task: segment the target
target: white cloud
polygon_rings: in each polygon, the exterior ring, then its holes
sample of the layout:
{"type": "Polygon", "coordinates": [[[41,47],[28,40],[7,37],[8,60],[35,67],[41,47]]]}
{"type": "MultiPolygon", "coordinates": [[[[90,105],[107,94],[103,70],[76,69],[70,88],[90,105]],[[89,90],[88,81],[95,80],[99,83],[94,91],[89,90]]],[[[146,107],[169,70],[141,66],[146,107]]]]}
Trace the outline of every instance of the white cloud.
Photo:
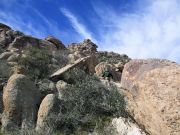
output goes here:
{"type": "Polygon", "coordinates": [[[94,6],[94,8],[97,13],[101,18],[101,22],[102,20],[101,26],[98,26],[101,34],[101,41],[98,42],[102,45],[100,49],[106,50],[110,50],[115,51],[121,53],[125,53],[133,58],[163,58],[173,60],[180,63],[180,1],[176,0],[148,0],[148,6],[141,2],[140,9],[141,12],[135,13],[119,14],[121,13],[116,12],[110,8],[106,7],[106,9],[102,8],[104,6],[94,6]],[[108,11],[106,15],[104,17],[104,11],[108,11]]]}
{"type": "Polygon", "coordinates": [[[65,8],[61,8],[60,10],[70,21],[72,25],[72,26],[76,31],[77,32],[81,35],[82,39],[80,40],[88,38],[92,40],[93,42],[97,43],[97,40],[92,36],[91,32],[87,30],[87,28],[83,24],[79,22],[78,18],[67,9],[65,8]]]}

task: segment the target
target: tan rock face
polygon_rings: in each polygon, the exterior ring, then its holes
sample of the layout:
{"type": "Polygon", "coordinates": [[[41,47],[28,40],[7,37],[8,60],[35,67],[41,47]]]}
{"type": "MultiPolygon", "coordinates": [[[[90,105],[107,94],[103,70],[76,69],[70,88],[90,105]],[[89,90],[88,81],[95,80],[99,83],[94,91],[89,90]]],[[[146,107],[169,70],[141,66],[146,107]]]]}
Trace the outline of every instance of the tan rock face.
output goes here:
{"type": "Polygon", "coordinates": [[[95,67],[95,71],[97,76],[101,77],[104,71],[107,69],[110,71],[113,76],[113,80],[116,81],[120,81],[121,79],[121,73],[119,72],[114,71],[116,70],[116,67],[114,65],[106,63],[107,62],[102,62],[100,63],[95,67]]]}
{"type": "Polygon", "coordinates": [[[47,132],[51,132],[56,125],[57,118],[56,119],[55,115],[57,116],[57,107],[58,107],[57,103],[57,99],[55,95],[53,94],[48,94],[43,100],[41,103],[38,113],[38,115],[36,129],[39,132],[44,132],[44,130],[47,134],[47,132]]]}
{"type": "Polygon", "coordinates": [[[39,103],[39,95],[37,90],[35,86],[26,76],[19,74],[13,74],[15,75],[11,76],[3,92],[3,101],[4,109],[2,119],[2,130],[11,130],[16,129],[20,127],[24,129],[34,128],[36,116],[37,112],[37,108],[39,103]]]}
{"type": "Polygon", "coordinates": [[[125,67],[123,71],[121,84],[124,89],[125,87],[125,94],[127,98],[128,104],[128,108],[131,114],[140,125],[144,126],[149,133],[153,135],[180,135],[180,65],[173,63],[169,61],[154,59],[149,59],[147,60],[133,60],[125,65],[125,67]]]}

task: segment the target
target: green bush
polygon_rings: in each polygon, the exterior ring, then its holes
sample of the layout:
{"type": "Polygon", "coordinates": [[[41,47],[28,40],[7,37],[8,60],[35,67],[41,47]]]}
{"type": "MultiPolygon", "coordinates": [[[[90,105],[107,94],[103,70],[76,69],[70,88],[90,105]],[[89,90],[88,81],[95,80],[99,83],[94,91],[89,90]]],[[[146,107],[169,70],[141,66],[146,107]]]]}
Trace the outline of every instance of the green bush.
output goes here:
{"type": "Polygon", "coordinates": [[[0,60],[0,78],[4,78],[8,79],[9,78],[11,73],[11,69],[9,65],[8,65],[6,61],[2,60],[0,60]]]}
{"type": "Polygon", "coordinates": [[[24,67],[27,74],[28,75],[34,80],[46,78],[49,74],[50,72],[49,68],[49,64],[51,64],[51,58],[52,58],[50,54],[49,55],[47,51],[42,49],[43,50],[34,47],[30,47],[30,46],[26,48],[23,54],[23,56],[19,59],[18,63],[19,65],[24,67]]]}
{"type": "Polygon", "coordinates": [[[54,59],[56,60],[59,67],[60,68],[66,65],[67,63],[68,65],[69,59],[68,60],[69,51],[67,50],[60,50],[58,51],[52,53],[54,54],[52,54],[54,59]]]}
{"type": "Polygon", "coordinates": [[[0,55],[3,51],[3,50],[0,44],[0,55]]]}
{"type": "Polygon", "coordinates": [[[124,97],[119,93],[118,89],[114,86],[110,89],[107,88],[94,76],[87,75],[84,71],[77,69],[75,69],[66,74],[65,79],[67,79],[67,81],[71,80],[71,85],[68,86],[67,90],[63,91],[62,92],[63,97],[62,95],[63,108],[60,113],[58,117],[59,121],[58,128],[62,131],[68,132],[73,132],[77,130],[79,128],[81,128],[85,130],[94,130],[97,124],[97,120],[101,120],[105,117],[106,118],[111,117],[126,116],[125,108],[125,104],[124,97]]]}
{"type": "Polygon", "coordinates": [[[0,89],[1,91],[9,78],[11,74],[11,69],[8,65],[6,61],[0,60],[0,89]]]}
{"type": "Polygon", "coordinates": [[[99,63],[102,62],[106,62],[112,64],[116,64],[120,62],[124,64],[125,64],[131,60],[128,56],[124,54],[122,55],[121,55],[117,53],[111,52],[105,52],[101,51],[103,52],[99,52],[99,56],[98,59],[99,63]]]}

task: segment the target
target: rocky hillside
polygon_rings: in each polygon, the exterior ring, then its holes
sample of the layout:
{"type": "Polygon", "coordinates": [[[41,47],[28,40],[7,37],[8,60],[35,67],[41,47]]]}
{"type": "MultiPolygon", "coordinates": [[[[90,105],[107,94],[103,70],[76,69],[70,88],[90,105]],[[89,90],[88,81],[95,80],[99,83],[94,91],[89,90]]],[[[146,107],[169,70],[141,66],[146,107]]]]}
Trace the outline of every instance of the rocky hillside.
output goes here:
{"type": "Polygon", "coordinates": [[[59,39],[50,36],[44,39],[40,39],[26,35],[21,32],[12,30],[9,26],[0,23],[0,108],[1,130],[2,134],[44,134],[69,135],[73,134],[78,135],[144,135],[148,134],[155,135],[179,135],[180,133],[180,80],[180,67],[178,64],[165,60],[152,59],[144,60],[131,60],[126,54],[119,54],[112,52],[97,52],[98,46],[88,39],[86,39],[81,43],[72,43],[66,47],[59,39]],[[102,77],[102,73],[107,70],[114,76],[109,81],[102,77]]]}

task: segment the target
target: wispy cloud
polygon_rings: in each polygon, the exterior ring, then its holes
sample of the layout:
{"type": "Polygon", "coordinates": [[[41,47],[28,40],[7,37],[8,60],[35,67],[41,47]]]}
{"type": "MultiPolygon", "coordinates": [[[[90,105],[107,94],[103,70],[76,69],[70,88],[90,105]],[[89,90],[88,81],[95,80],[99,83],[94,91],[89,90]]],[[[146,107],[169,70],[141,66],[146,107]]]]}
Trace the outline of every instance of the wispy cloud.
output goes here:
{"type": "Polygon", "coordinates": [[[96,12],[101,18],[101,26],[98,26],[98,29],[103,36],[100,39],[101,49],[106,50],[110,50],[115,51],[120,53],[124,53],[128,54],[131,58],[151,58],[149,57],[158,58],[163,58],[173,60],[180,63],[180,1],[176,0],[148,0],[148,5],[142,2],[139,7],[141,12],[135,13],[131,13],[121,14],[108,7],[102,9],[103,5],[99,6],[93,5],[96,12]],[[108,11],[105,17],[104,15],[104,11],[108,11]]]}
{"type": "Polygon", "coordinates": [[[93,37],[91,33],[86,27],[86,26],[79,22],[78,18],[72,13],[67,9],[65,8],[60,8],[60,11],[69,19],[71,23],[73,28],[75,29],[77,33],[79,33],[82,38],[83,39],[88,38],[92,40],[97,43],[97,40],[93,37]]]}
{"type": "Polygon", "coordinates": [[[42,30],[37,30],[31,22],[29,22],[25,21],[22,17],[21,19],[21,16],[15,15],[13,13],[9,12],[7,12],[0,10],[0,22],[4,23],[12,27],[13,29],[22,31],[27,34],[32,35],[39,37],[42,37],[44,33],[44,30],[40,29],[42,30]]]}
{"type": "Polygon", "coordinates": [[[54,20],[51,20],[45,16],[40,12],[38,10],[31,6],[30,0],[26,0],[22,1],[25,3],[21,4],[20,0],[3,0],[2,4],[4,5],[4,9],[0,9],[0,22],[4,23],[12,27],[13,29],[22,31],[23,32],[26,34],[34,36],[39,38],[43,38],[49,35],[52,35],[57,37],[67,35],[66,33],[59,30],[58,25],[54,20]],[[33,16],[28,15],[27,11],[29,11],[30,10],[32,14],[33,12],[33,16]],[[10,3],[10,5],[7,4],[10,3]],[[12,9],[13,6],[13,11],[12,9]],[[14,7],[15,5],[15,9],[14,7]]]}
{"type": "Polygon", "coordinates": [[[93,20],[93,26],[97,28],[90,31],[86,25],[86,21],[84,25],[80,20],[83,19],[78,17],[82,16],[78,14],[78,16],[74,14],[69,10],[65,8],[60,9],[61,13],[69,20],[72,26],[76,32],[70,30],[72,29],[65,28],[63,29],[68,31],[59,31],[58,19],[51,18],[44,15],[35,8],[30,6],[30,0],[25,0],[25,5],[20,3],[21,0],[0,0],[3,5],[6,9],[0,9],[0,21],[9,25],[13,28],[17,30],[21,30],[27,34],[35,36],[42,38],[50,34],[58,37],[61,36],[60,39],[66,39],[71,41],[81,41],[85,38],[89,38],[99,45],[100,50],[114,51],[120,53],[125,53],[132,58],[163,58],[172,60],[180,63],[180,0],[143,0],[145,1],[140,0],[137,8],[136,12],[120,12],[110,6],[95,3],[93,4],[94,10],[96,13],[92,20],[93,20]],[[27,15],[27,7],[29,11],[33,12],[33,16],[27,15]],[[68,32],[72,34],[74,36],[69,36],[68,32]],[[95,33],[99,35],[98,37],[93,35],[95,33]],[[8,7],[12,5],[14,8],[8,7]]]}

